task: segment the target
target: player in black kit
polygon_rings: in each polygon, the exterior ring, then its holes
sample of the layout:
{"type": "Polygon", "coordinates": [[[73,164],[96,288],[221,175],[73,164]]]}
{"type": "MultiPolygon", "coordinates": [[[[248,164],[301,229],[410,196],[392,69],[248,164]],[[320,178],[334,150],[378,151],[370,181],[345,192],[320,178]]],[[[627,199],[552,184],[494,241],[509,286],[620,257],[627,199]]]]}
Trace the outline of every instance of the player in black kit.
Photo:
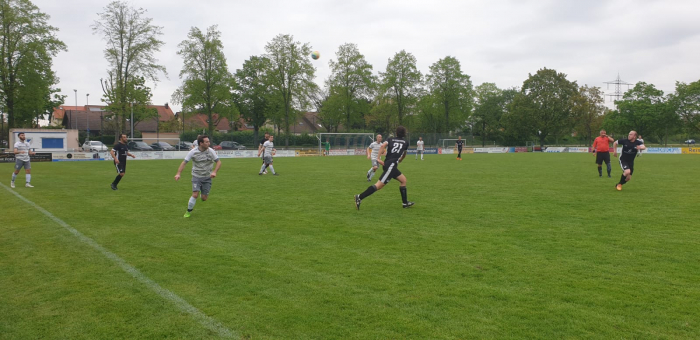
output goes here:
{"type": "Polygon", "coordinates": [[[646,149],[642,141],[637,139],[638,135],[636,131],[630,131],[627,139],[622,139],[615,141],[613,145],[614,153],[614,157],[617,157],[617,144],[622,145],[622,152],[619,159],[620,165],[623,171],[620,181],[616,186],[617,191],[622,191],[622,186],[631,180],[631,176],[634,171],[634,163],[637,152],[646,149]]]}
{"type": "Polygon", "coordinates": [[[461,157],[462,150],[464,142],[461,137],[462,136],[459,136],[457,141],[456,142],[456,146],[458,150],[458,155],[457,159],[460,160],[462,160],[461,157]]]}
{"type": "Polygon", "coordinates": [[[113,148],[110,152],[112,157],[113,157],[115,166],[118,174],[115,179],[111,184],[111,188],[114,190],[117,190],[117,186],[125,173],[127,157],[128,156],[135,158],[135,156],[128,152],[127,141],[127,136],[124,134],[120,134],[119,142],[115,144],[113,148]]]}
{"type": "Polygon", "coordinates": [[[375,192],[381,189],[393,178],[397,179],[400,183],[400,191],[403,204],[403,208],[407,208],[415,204],[407,200],[406,177],[398,170],[398,164],[405,158],[408,145],[404,139],[407,133],[406,128],[402,126],[398,126],[396,130],[396,138],[390,138],[381,145],[379,156],[386,150],[386,156],[383,162],[379,157],[378,162],[383,165],[383,173],[375,185],[370,186],[362,193],[354,197],[357,210],[360,208],[361,201],[375,192]]]}

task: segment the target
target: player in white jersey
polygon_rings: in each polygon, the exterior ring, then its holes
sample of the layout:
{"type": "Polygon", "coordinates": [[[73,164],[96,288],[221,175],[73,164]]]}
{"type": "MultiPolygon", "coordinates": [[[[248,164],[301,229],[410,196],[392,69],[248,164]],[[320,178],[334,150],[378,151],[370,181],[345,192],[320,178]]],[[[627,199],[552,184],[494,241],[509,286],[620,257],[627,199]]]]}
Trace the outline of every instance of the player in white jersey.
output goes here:
{"type": "Polygon", "coordinates": [[[192,146],[190,150],[196,149],[198,146],[198,141],[201,135],[199,135],[198,134],[197,139],[192,142],[192,146]]]}
{"type": "Polygon", "coordinates": [[[271,170],[274,176],[278,176],[279,174],[275,172],[273,165],[272,166],[273,161],[272,157],[276,151],[276,149],[274,149],[274,145],[273,141],[275,136],[270,135],[268,140],[264,143],[262,148],[258,151],[258,157],[260,157],[260,154],[263,153],[263,160],[264,162],[260,170],[259,175],[262,175],[264,171],[268,168],[271,170]]]}
{"type": "Polygon", "coordinates": [[[189,218],[201,191],[201,201],[206,201],[210,191],[212,183],[212,179],[216,177],[221,165],[221,161],[215,151],[209,147],[210,143],[209,137],[205,135],[198,138],[198,147],[190,151],[181,164],[175,176],[176,181],[180,180],[180,175],[187,163],[191,160],[193,161],[192,170],[192,195],[189,200],[187,211],[184,216],[189,218]],[[212,172],[215,163],[217,165],[212,172]]]}
{"type": "Polygon", "coordinates": [[[417,146],[416,159],[417,161],[417,157],[420,152],[421,160],[424,160],[423,156],[424,152],[424,143],[421,136],[420,138],[419,136],[419,141],[417,142],[417,146]]]}
{"type": "Polygon", "coordinates": [[[31,144],[26,141],[25,133],[21,132],[17,135],[20,140],[14,144],[15,163],[15,170],[12,175],[11,188],[15,188],[15,179],[23,166],[25,170],[25,187],[31,188],[34,187],[30,184],[31,178],[31,171],[30,156],[35,154],[30,148],[31,144]]]}
{"type": "Polygon", "coordinates": [[[376,137],[376,141],[370,144],[367,150],[367,159],[371,159],[372,166],[367,173],[367,182],[371,181],[371,180],[379,166],[378,161],[379,156],[380,158],[379,152],[381,148],[382,141],[382,137],[379,133],[376,137]]]}

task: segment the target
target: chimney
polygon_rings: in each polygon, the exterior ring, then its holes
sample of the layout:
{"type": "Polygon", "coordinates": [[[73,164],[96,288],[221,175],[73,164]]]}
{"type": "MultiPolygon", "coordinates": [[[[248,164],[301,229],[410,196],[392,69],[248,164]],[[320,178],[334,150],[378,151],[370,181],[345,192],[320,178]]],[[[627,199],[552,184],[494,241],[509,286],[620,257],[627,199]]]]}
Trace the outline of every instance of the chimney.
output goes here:
{"type": "Polygon", "coordinates": [[[167,102],[166,102],[164,106],[165,106],[166,109],[169,109],[169,106],[167,102]]]}

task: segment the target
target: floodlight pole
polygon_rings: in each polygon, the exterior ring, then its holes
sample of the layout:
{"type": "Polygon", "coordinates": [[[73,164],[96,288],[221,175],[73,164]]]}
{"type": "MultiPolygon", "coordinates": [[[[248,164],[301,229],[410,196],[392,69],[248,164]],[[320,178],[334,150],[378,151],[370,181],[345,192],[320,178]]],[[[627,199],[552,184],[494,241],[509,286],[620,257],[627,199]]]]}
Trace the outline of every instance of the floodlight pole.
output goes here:
{"type": "Polygon", "coordinates": [[[131,117],[130,121],[131,129],[131,136],[132,140],[134,138],[134,134],[133,111],[133,103],[130,103],[131,109],[131,117]]]}
{"type": "Polygon", "coordinates": [[[87,141],[90,141],[90,131],[89,114],[90,110],[89,109],[89,93],[87,93],[86,96],[86,113],[87,131],[87,141]]]}

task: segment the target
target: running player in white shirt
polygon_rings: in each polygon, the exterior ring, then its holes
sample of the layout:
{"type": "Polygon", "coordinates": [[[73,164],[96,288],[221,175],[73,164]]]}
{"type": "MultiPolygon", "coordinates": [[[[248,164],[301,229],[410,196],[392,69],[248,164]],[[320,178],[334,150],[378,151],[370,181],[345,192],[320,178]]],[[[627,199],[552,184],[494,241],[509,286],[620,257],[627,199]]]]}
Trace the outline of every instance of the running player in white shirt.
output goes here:
{"type": "Polygon", "coordinates": [[[379,155],[379,151],[381,148],[382,141],[382,137],[379,133],[376,137],[376,141],[370,144],[367,150],[367,159],[370,159],[372,163],[372,167],[368,170],[367,175],[367,181],[370,182],[375,173],[378,168],[378,158],[382,155],[379,155]]]}
{"type": "Polygon", "coordinates": [[[15,188],[15,179],[23,166],[25,170],[25,187],[32,188],[34,187],[30,184],[31,178],[31,171],[30,156],[36,154],[30,149],[31,145],[29,142],[26,142],[25,133],[21,132],[17,135],[20,140],[14,144],[14,152],[16,161],[15,164],[15,170],[12,175],[11,188],[15,188]]]}
{"type": "Polygon", "coordinates": [[[421,160],[424,160],[423,156],[424,152],[424,143],[421,136],[420,138],[419,136],[419,141],[417,142],[417,146],[416,159],[417,161],[417,157],[420,152],[421,158],[421,160]]]}
{"type": "Polygon", "coordinates": [[[205,135],[198,137],[198,147],[189,152],[179,167],[175,176],[175,180],[178,181],[185,166],[189,161],[193,161],[192,170],[192,196],[189,198],[187,211],[183,217],[189,218],[201,191],[201,201],[207,201],[212,184],[212,179],[216,177],[221,166],[221,162],[216,153],[213,149],[209,147],[210,143],[209,137],[205,135]]]}
{"type": "Polygon", "coordinates": [[[259,175],[262,175],[266,168],[269,168],[272,172],[274,176],[278,176],[279,174],[275,172],[273,165],[272,166],[273,161],[272,157],[275,152],[273,140],[274,140],[274,136],[270,135],[268,141],[266,141],[261,149],[258,153],[258,158],[263,151],[263,160],[264,162],[259,172],[259,175]]]}

